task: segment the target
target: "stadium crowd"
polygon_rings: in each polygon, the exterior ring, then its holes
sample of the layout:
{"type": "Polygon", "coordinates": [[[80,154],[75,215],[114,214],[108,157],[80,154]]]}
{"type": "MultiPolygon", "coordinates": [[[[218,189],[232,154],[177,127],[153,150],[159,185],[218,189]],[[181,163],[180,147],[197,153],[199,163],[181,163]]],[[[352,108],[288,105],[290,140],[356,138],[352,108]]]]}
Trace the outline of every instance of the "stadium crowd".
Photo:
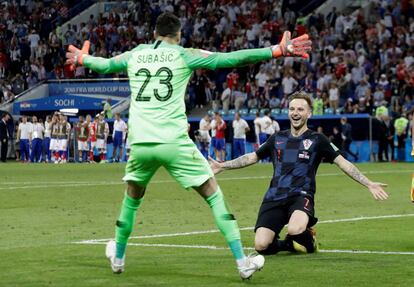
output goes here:
{"type": "Polygon", "coordinates": [[[281,1],[253,1],[249,0],[227,1],[167,1],[141,1],[126,6],[121,4],[96,18],[92,14],[87,22],[68,26],[68,30],[63,34],[60,26],[52,30],[48,18],[57,13],[65,13],[63,1],[23,1],[19,4],[12,2],[0,6],[2,16],[0,28],[1,38],[0,55],[1,101],[6,101],[42,80],[47,79],[100,77],[80,66],[74,70],[64,63],[64,54],[69,44],[79,45],[86,39],[90,39],[92,53],[98,56],[110,57],[131,49],[138,44],[152,41],[152,33],[156,17],[164,11],[170,11],[179,15],[182,25],[182,46],[201,48],[211,51],[227,52],[245,48],[263,47],[278,42],[283,30],[293,30],[298,34],[309,33],[315,45],[310,61],[299,62],[285,59],[283,63],[275,61],[217,73],[198,71],[194,76],[189,87],[187,102],[189,108],[204,106],[211,103],[213,109],[270,108],[287,108],[287,95],[298,89],[304,89],[314,96],[314,113],[371,113],[376,107],[386,105],[392,113],[400,114],[413,108],[414,61],[412,44],[414,40],[414,17],[413,10],[408,1],[387,1],[371,0],[367,11],[360,9],[356,15],[339,13],[335,8],[325,17],[313,13],[305,17],[287,8],[282,12],[281,1]]]}
{"type": "MultiPolygon", "coordinates": [[[[78,46],[87,38],[92,42],[91,51],[95,56],[111,57],[133,48],[139,44],[153,41],[152,33],[157,16],[167,10],[178,15],[182,24],[182,45],[186,47],[202,48],[210,51],[225,52],[246,48],[265,47],[278,42],[284,29],[294,31],[297,35],[309,33],[315,46],[309,60],[297,61],[287,58],[235,69],[213,72],[198,69],[189,84],[186,102],[189,109],[210,105],[214,111],[221,110],[225,114],[231,109],[239,110],[244,109],[282,111],[287,108],[287,96],[300,88],[313,95],[313,114],[318,115],[325,113],[373,113],[379,106],[382,113],[377,115],[381,127],[389,135],[394,134],[394,122],[400,118],[406,119],[413,108],[414,62],[413,46],[414,38],[414,13],[410,1],[387,1],[371,0],[367,9],[351,14],[340,13],[334,8],[326,17],[313,13],[305,17],[287,8],[282,10],[282,1],[254,1],[248,0],[194,1],[140,1],[136,3],[121,4],[95,18],[92,14],[87,22],[69,26],[63,35],[61,26],[53,27],[51,19],[68,13],[64,1],[30,1],[4,2],[0,7],[1,18],[0,23],[0,103],[11,100],[17,94],[45,79],[102,77],[81,66],[74,69],[64,63],[64,55],[69,43],[78,46]]],[[[408,124],[402,119],[404,128],[398,130],[408,130],[408,124]]]]}

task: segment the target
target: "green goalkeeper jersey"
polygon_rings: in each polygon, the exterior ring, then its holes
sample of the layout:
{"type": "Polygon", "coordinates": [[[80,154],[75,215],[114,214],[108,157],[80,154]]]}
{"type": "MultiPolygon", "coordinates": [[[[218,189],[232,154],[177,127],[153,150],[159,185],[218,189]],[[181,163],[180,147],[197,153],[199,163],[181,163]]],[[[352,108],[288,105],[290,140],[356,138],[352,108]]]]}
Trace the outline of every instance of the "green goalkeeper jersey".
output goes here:
{"type": "Polygon", "coordinates": [[[247,64],[270,59],[272,55],[270,48],[244,50],[228,53],[214,53],[197,49],[188,49],[159,40],[152,44],[141,44],[132,50],[110,59],[88,56],[84,57],[84,66],[100,73],[112,73],[127,70],[131,92],[131,100],[128,124],[128,140],[130,144],[141,143],[175,143],[188,139],[187,124],[184,98],[188,82],[194,69],[212,69],[241,66],[247,64]]]}

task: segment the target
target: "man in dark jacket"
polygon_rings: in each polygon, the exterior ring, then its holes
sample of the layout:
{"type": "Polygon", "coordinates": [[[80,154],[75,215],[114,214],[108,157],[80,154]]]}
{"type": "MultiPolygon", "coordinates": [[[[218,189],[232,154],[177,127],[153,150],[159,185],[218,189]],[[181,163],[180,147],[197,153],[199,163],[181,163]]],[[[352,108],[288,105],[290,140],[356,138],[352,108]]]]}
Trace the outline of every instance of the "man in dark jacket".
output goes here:
{"type": "Polygon", "coordinates": [[[0,138],[1,146],[0,155],[0,159],[2,162],[6,162],[8,145],[8,141],[9,135],[7,126],[7,122],[9,119],[10,118],[8,114],[6,113],[4,113],[1,118],[0,123],[0,138]]]}
{"type": "Polygon", "coordinates": [[[342,151],[346,154],[350,154],[354,159],[356,162],[358,159],[358,155],[354,153],[350,150],[350,146],[352,141],[352,128],[350,124],[348,122],[347,124],[347,119],[346,117],[342,117],[341,120],[342,129],[341,136],[342,134],[343,143],[342,147],[343,147],[342,151]]]}

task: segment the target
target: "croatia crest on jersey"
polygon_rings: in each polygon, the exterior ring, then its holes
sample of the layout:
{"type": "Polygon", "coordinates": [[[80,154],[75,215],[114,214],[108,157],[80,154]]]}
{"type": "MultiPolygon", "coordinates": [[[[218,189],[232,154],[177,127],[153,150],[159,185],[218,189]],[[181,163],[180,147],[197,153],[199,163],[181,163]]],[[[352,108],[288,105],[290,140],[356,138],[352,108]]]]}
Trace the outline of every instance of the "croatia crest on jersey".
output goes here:
{"type": "Polygon", "coordinates": [[[308,150],[313,143],[313,141],[309,139],[304,139],[306,140],[302,140],[304,141],[302,142],[305,149],[306,150],[308,150]]]}

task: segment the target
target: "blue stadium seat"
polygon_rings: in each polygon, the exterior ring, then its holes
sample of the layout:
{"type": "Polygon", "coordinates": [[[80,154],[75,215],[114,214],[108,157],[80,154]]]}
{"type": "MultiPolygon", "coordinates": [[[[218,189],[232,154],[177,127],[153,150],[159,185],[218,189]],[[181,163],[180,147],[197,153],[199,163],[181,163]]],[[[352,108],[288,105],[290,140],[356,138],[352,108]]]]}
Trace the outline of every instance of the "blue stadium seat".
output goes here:
{"type": "Polygon", "coordinates": [[[255,108],[251,108],[253,109],[250,109],[249,114],[251,115],[255,115],[258,111],[259,110],[255,108]]]}
{"type": "Polygon", "coordinates": [[[275,109],[271,109],[271,114],[274,116],[276,116],[280,114],[281,110],[278,108],[273,108],[275,109]]]}
{"type": "Polygon", "coordinates": [[[325,114],[333,114],[334,112],[332,108],[325,108],[324,113],[325,114]]]}
{"type": "Polygon", "coordinates": [[[228,115],[234,116],[235,112],[236,112],[235,109],[231,109],[231,111],[230,109],[228,115]]]}
{"type": "Polygon", "coordinates": [[[281,110],[281,114],[285,115],[288,114],[288,108],[284,108],[281,110]]]}
{"type": "Polygon", "coordinates": [[[209,109],[211,110],[207,110],[209,111],[207,112],[209,116],[213,116],[215,112],[213,109],[209,109]]]}
{"type": "Polygon", "coordinates": [[[247,116],[249,114],[248,109],[242,109],[239,111],[241,116],[247,116]]]}

